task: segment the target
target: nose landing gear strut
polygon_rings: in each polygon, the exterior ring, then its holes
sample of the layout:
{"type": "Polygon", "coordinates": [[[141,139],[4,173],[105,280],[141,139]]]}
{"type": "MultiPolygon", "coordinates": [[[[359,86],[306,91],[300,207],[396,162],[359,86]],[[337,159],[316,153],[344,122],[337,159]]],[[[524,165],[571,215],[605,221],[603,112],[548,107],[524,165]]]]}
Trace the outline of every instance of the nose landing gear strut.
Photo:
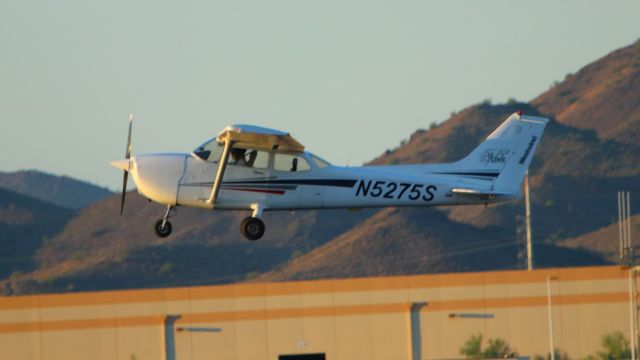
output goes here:
{"type": "Polygon", "coordinates": [[[167,206],[167,209],[163,218],[159,220],[155,223],[154,229],[157,236],[161,238],[164,238],[170,235],[172,231],[172,226],[169,220],[171,211],[175,208],[172,206],[167,206]]]}

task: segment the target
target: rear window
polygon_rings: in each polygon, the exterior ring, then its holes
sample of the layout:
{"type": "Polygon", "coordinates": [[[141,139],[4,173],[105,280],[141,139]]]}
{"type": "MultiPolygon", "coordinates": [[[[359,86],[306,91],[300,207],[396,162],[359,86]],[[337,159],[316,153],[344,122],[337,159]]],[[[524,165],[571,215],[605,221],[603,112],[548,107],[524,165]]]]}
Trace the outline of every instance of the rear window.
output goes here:
{"type": "Polygon", "coordinates": [[[310,165],[304,157],[296,155],[284,154],[276,154],[274,160],[274,169],[278,171],[298,172],[310,170],[310,165]]]}

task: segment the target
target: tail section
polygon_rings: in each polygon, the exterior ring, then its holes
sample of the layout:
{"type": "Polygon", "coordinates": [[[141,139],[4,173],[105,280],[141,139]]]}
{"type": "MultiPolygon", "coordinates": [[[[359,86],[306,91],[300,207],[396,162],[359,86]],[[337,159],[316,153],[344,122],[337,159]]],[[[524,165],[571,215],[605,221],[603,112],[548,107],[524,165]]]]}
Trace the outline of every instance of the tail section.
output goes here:
{"type": "Polygon", "coordinates": [[[540,140],[548,119],[539,117],[521,115],[517,113],[512,115],[504,122],[482,143],[465,158],[455,163],[460,170],[483,177],[490,176],[495,178],[492,184],[491,192],[518,195],[526,172],[530,164],[537,146],[540,140]]]}

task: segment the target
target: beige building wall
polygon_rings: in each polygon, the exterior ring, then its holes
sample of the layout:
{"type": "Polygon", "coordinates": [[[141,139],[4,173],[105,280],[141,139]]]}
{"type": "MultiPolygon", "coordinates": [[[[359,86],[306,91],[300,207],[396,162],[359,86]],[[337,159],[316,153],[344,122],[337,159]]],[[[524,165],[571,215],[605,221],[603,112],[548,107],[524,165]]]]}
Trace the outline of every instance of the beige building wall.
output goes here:
{"type": "Polygon", "coordinates": [[[410,276],[256,284],[244,284],[127,291],[116,291],[0,298],[0,359],[155,359],[174,358],[167,348],[175,350],[175,359],[275,359],[284,354],[324,353],[331,360],[382,359],[449,359],[462,358],[458,350],[471,335],[483,334],[484,339],[503,338],[522,356],[546,355],[549,350],[547,279],[551,278],[551,295],[555,346],[576,360],[600,350],[600,337],[607,332],[620,331],[628,337],[630,329],[628,268],[600,267],[410,276]],[[166,326],[166,318],[177,317],[174,325],[166,326]]]}

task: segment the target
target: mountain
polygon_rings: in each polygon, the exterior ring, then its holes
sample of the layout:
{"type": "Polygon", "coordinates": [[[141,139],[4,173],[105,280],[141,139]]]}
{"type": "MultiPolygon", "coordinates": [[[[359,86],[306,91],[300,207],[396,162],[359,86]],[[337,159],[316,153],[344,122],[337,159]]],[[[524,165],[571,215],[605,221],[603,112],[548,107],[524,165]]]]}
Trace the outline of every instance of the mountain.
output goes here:
{"type": "Polygon", "coordinates": [[[542,112],[554,117],[561,123],[567,125],[585,129],[594,129],[602,139],[610,139],[623,143],[640,145],[640,86],[640,40],[631,45],[614,51],[601,59],[584,67],[575,74],[568,74],[563,82],[556,84],[553,88],[534,99],[531,103],[542,112]]]}
{"type": "MultiPolygon", "coordinates": [[[[609,224],[617,214],[616,194],[619,189],[640,191],[640,154],[635,145],[600,139],[594,131],[571,127],[552,120],[547,126],[530,169],[530,176],[533,222],[537,240],[547,241],[579,235],[609,224]]],[[[522,110],[527,114],[544,116],[537,109],[528,104],[518,103],[492,105],[484,103],[472,106],[459,112],[434,129],[417,131],[404,146],[387,152],[372,162],[376,164],[393,163],[449,162],[464,157],[509,115],[518,110],[522,110]]],[[[451,220],[480,227],[499,226],[515,229],[523,208],[522,200],[490,207],[472,206],[445,208],[451,220]]],[[[632,209],[636,208],[640,203],[633,200],[632,209]]]]}
{"type": "MultiPolygon", "coordinates": [[[[429,208],[397,209],[387,207],[370,218],[323,246],[259,277],[258,281],[273,281],[411,274],[477,271],[518,268],[521,264],[518,260],[519,247],[514,235],[506,229],[499,227],[481,229],[449,220],[442,212],[429,208]]],[[[542,245],[535,248],[540,260],[537,266],[574,266],[608,263],[598,254],[579,249],[570,249],[549,245],[542,245]]]]}
{"type": "MultiPolygon", "coordinates": [[[[77,289],[88,290],[112,288],[235,282],[268,273],[263,279],[281,279],[314,276],[356,276],[411,273],[465,271],[517,267],[522,246],[517,233],[522,224],[517,220],[523,209],[521,202],[490,206],[455,207],[440,209],[393,209],[363,211],[356,214],[343,210],[284,213],[267,213],[265,220],[268,227],[266,236],[256,244],[245,241],[238,232],[238,223],[248,213],[214,212],[181,208],[174,219],[175,233],[167,239],[158,240],[151,230],[153,222],[161,216],[162,208],[131,193],[123,218],[117,216],[119,196],[113,196],[81,211],[58,236],[40,249],[37,255],[38,270],[21,278],[14,278],[5,284],[6,293],[15,293],[77,289]],[[354,243],[366,250],[350,253],[342,251],[346,243],[354,243]],[[470,261],[466,253],[474,248],[483,261],[470,261]],[[335,273],[316,266],[325,262],[335,273]],[[301,273],[290,268],[294,264],[307,270],[301,273]],[[345,262],[357,267],[340,267],[335,262],[345,262]],[[497,238],[501,241],[495,249],[497,238]]],[[[599,139],[592,131],[573,128],[551,121],[532,167],[533,214],[535,238],[539,240],[537,265],[601,264],[607,261],[593,251],[557,247],[556,240],[582,234],[610,223],[610,217],[602,217],[603,206],[615,214],[615,203],[601,205],[601,199],[620,187],[637,188],[640,165],[638,155],[629,149],[630,145],[599,139]],[[567,156],[579,160],[575,162],[565,160],[567,156]]],[[[440,161],[450,161],[466,154],[505,118],[520,107],[536,115],[536,109],[524,104],[497,105],[481,104],[464,110],[435,129],[416,133],[405,146],[383,155],[387,164],[403,154],[413,154],[415,163],[443,155],[441,149],[447,149],[449,154],[440,161]],[[420,145],[438,143],[432,150],[420,150],[420,145]],[[462,129],[472,135],[461,136],[462,129]]]]}
{"type": "Polygon", "coordinates": [[[69,209],[77,210],[113,194],[109,190],[81,181],[65,176],[57,176],[33,170],[26,170],[9,173],[5,172],[0,172],[0,187],[11,191],[60,206],[69,209]]]}
{"type": "MultiPolygon", "coordinates": [[[[428,130],[418,130],[396,149],[389,150],[370,163],[387,164],[455,161],[465,156],[508,115],[518,110],[530,115],[547,116],[551,119],[530,169],[535,266],[560,266],[616,262],[610,243],[616,215],[616,191],[624,189],[636,194],[640,189],[640,152],[638,148],[638,112],[640,101],[639,62],[640,42],[616,51],[588,66],[527,104],[512,101],[502,105],[477,104],[452,115],[450,119],[428,130]]],[[[496,269],[515,266],[516,241],[523,236],[523,202],[519,201],[486,207],[480,206],[441,208],[442,217],[435,210],[418,217],[419,209],[386,209],[356,226],[331,242],[260,277],[266,281],[434,272],[496,269]]],[[[635,198],[631,207],[636,210],[640,204],[635,198]]]]}
{"type": "MultiPolygon", "coordinates": [[[[617,220],[616,222],[592,232],[574,238],[564,239],[560,244],[568,248],[581,249],[602,254],[607,260],[613,262],[618,261],[619,257],[619,226],[617,220]]],[[[640,215],[630,217],[631,224],[632,246],[639,246],[636,240],[635,244],[633,239],[638,237],[636,234],[640,233],[640,215]]]]}
{"type": "Polygon", "coordinates": [[[153,224],[164,212],[164,208],[133,193],[128,193],[124,216],[119,216],[120,195],[112,196],[80,211],[76,217],[69,221],[63,230],[40,248],[35,257],[37,268],[33,272],[0,281],[0,288],[6,294],[69,290],[91,290],[118,288],[225,283],[241,280],[257,275],[329,241],[372,213],[367,211],[352,213],[342,210],[266,213],[264,219],[268,226],[265,236],[258,242],[248,242],[239,232],[240,221],[250,213],[246,212],[203,211],[199,209],[179,208],[173,219],[174,233],[166,239],[158,239],[153,232],[153,224]]]}
{"type": "MultiPolygon", "coordinates": [[[[302,279],[502,269],[522,267],[524,206],[522,201],[486,206],[366,210],[354,213],[344,210],[285,212],[265,213],[267,232],[259,242],[247,242],[238,232],[239,223],[249,212],[219,212],[180,208],[173,219],[174,233],[167,239],[157,239],[151,226],[163,214],[163,208],[132,193],[128,196],[124,217],[118,216],[119,195],[113,195],[81,209],[57,234],[33,249],[32,270],[0,280],[0,290],[7,294],[222,283],[241,281],[302,279]]],[[[636,81],[637,44],[635,44],[606,56],[569,77],[529,103],[477,104],[457,112],[437,126],[415,132],[400,146],[376,157],[370,164],[387,164],[455,161],[466,155],[511,114],[518,110],[530,115],[547,116],[551,118],[530,169],[530,180],[535,261],[537,267],[600,264],[617,261],[602,238],[610,239],[611,234],[597,235],[601,231],[608,231],[617,218],[616,193],[620,190],[640,191],[640,147],[626,132],[633,134],[639,122],[615,109],[633,108],[640,89],[636,81]],[[606,106],[615,115],[610,118],[598,113],[599,106],[606,106]],[[567,106],[567,91],[581,96],[567,106]]],[[[630,208],[637,214],[640,204],[634,197],[630,208]]]]}
{"type": "Polygon", "coordinates": [[[37,250],[49,241],[57,233],[61,230],[69,219],[74,215],[74,211],[9,191],[0,188],[0,278],[4,278],[33,270],[36,266],[34,256],[37,250]]]}

